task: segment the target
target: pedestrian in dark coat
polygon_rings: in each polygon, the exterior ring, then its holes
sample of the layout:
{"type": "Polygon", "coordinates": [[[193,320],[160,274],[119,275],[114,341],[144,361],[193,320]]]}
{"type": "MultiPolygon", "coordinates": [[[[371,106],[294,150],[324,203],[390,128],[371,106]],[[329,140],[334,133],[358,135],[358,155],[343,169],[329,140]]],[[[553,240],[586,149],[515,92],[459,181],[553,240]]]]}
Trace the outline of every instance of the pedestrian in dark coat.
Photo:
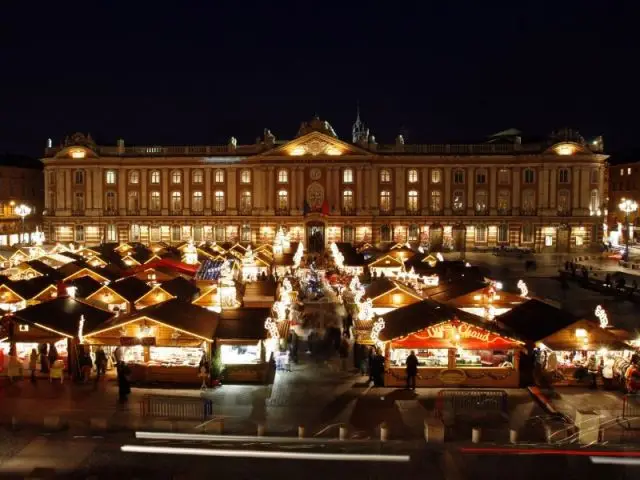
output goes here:
{"type": "Polygon", "coordinates": [[[407,385],[407,389],[415,390],[416,386],[416,378],[417,374],[418,360],[416,356],[414,351],[412,350],[407,358],[405,363],[406,365],[407,385]]]}
{"type": "Polygon", "coordinates": [[[126,402],[131,391],[128,376],[130,373],[130,369],[125,363],[121,362],[122,363],[118,363],[117,370],[119,401],[122,403],[126,402]]]}

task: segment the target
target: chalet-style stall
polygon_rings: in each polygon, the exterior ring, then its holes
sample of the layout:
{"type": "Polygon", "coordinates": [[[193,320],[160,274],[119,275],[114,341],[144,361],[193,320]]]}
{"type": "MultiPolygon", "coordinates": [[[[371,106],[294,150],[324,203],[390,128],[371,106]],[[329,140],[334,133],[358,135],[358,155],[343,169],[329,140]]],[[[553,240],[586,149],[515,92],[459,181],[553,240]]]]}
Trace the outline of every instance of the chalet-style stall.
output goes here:
{"type": "Polygon", "coordinates": [[[101,306],[110,311],[122,314],[130,313],[133,311],[135,302],[149,292],[151,289],[145,282],[135,277],[127,277],[103,286],[87,297],[87,301],[96,302],[101,306]]]}
{"type": "Polygon", "coordinates": [[[344,259],[343,262],[343,269],[346,274],[352,276],[358,276],[363,274],[367,262],[364,253],[359,252],[351,243],[335,242],[344,259]]]}
{"type": "Polygon", "coordinates": [[[424,301],[395,310],[376,320],[371,331],[371,342],[384,350],[385,358],[385,386],[404,386],[406,381],[405,361],[410,352],[414,351],[419,361],[417,387],[440,387],[449,386],[503,388],[519,386],[519,356],[523,343],[514,336],[513,332],[494,323],[484,321],[475,316],[429,300],[424,301]]]}
{"type": "Polygon", "coordinates": [[[269,330],[265,327],[265,323],[270,313],[270,308],[239,308],[237,309],[224,309],[219,315],[219,322],[214,335],[215,339],[215,349],[219,349],[219,356],[224,366],[224,381],[229,382],[236,382],[263,383],[267,381],[269,372],[269,357],[277,350],[277,339],[269,339],[269,330]]]}
{"type": "Polygon", "coordinates": [[[7,357],[9,353],[10,341],[15,342],[17,356],[27,368],[32,347],[39,350],[41,343],[54,344],[59,357],[69,371],[73,372],[77,364],[75,347],[79,339],[88,331],[107,320],[112,316],[110,312],[97,308],[70,297],[60,297],[50,301],[31,306],[14,313],[7,318],[11,323],[13,330],[9,338],[0,343],[0,347],[7,357]]]}
{"type": "Polygon", "coordinates": [[[492,319],[507,312],[513,308],[527,301],[527,298],[497,288],[495,284],[490,284],[479,289],[450,299],[447,303],[456,308],[483,318],[492,319]]]}
{"type": "Polygon", "coordinates": [[[164,382],[194,384],[201,382],[200,365],[203,357],[210,358],[210,349],[213,337],[218,321],[217,315],[205,309],[177,299],[172,299],[165,302],[150,306],[132,314],[112,318],[85,335],[85,342],[93,346],[103,346],[109,355],[118,347],[122,347],[124,360],[131,369],[133,382],[164,382]]]}
{"type": "Polygon", "coordinates": [[[611,328],[589,319],[580,319],[564,311],[537,299],[533,299],[514,308],[508,312],[496,318],[497,322],[517,332],[520,337],[526,340],[530,349],[537,348],[539,353],[538,362],[539,374],[543,375],[547,382],[559,385],[584,385],[577,371],[584,371],[591,356],[595,356],[597,366],[612,368],[615,377],[623,376],[634,350],[632,346],[620,340],[619,335],[611,328]]]}
{"type": "Polygon", "coordinates": [[[365,288],[365,299],[371,299],[373,311],[376,315],[383,315],[398,308],[422,301],[423,297],[411,287],[387,277],[382,277],[374,280],[365,288]]]}
{"type": "Polygon", "coordinates": [[[372,260],[368,264],[369,271],[374,278],[384,276],[389,277],[393,277],[404,271],[404,261],[401,260],[389,254],[384,254],[372,260]]]}
{"type": "Polygon", "coordinates": [[[12,312],[23,309],[28,306],[54,299],[57,295],[57,290],[54,280],[47,277],[41,276],[29,280],[7,281],[0,285],[0,309],[8,312],[12,312]]]}

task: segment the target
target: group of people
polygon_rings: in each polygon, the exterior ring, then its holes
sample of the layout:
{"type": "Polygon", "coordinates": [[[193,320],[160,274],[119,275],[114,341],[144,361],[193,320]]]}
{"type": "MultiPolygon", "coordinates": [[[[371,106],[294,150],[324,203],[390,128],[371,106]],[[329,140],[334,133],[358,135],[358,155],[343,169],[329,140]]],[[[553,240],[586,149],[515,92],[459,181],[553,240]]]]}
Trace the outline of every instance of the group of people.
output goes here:
{"type": "Polygon", "coordinates": [[[370,347],[367,357],[362,360],[361,365],[361,375],[369,375],[369,382],[378,387],[384,386],[384,365],[385,361],[384,357],[379,350],[370,347]]]}

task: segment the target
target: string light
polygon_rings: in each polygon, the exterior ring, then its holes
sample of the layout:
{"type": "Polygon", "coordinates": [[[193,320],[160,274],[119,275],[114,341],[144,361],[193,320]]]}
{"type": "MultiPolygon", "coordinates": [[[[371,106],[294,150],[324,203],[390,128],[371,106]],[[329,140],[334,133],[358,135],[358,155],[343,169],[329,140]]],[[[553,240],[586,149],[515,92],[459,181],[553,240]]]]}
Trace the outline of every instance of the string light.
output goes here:
{"type": "Polygon", "coordinates": [[[600,323],[600,327],[604,329],[608,326],[609,322],[607,313],[601,305],[598,305],[595,310],[595,316],[598,318],[600,323]]]}
{"type": "Polygon", "coordinates": [[[344,257],[342,253],[340,251],[335,242],[330,243],[330,250],[334,260],[335,265],[338,270],[342,270],[344,267],[344,257]]]}
{"type": "Polygon", "coordinates": [[[358,319],[362,321],[366,321],[371,319],[374,315],[372,300],[368,299],[363,302],[358,304],[358,319]]]}
{"type": "Polygon", "coordinates": [[[517,288],[520,289],[520,296],[523,297],[527,297],[529,292],[528,293],[528,288],[525,282],[521,279],[517,282],[517,288]]]}
{"type": "Polygon", "coordinates": [[[84,343],[84,337],[83,333],[85,321],[84,315],[81,315],[79,320],[78,331],[78,335],[79,343],[82,344],[84,343]]]}
{"type": "Polygon", "coordinates": [[[379,336],[380,332],[384,329],[385,325],[384,319],[381,316],[374,324],[371,331],[370,337],[372,341],[378,349],[382,350],[384,344],[380,339],[379,341],[379,336]]]}
{"type": "Polygon", "coordinates": [[[275,339],[279,339],[279,334],[278,329],[276,324],[271,317],[268,317],[265,322],[265,328],[269,331],[271,338],[275,339]]]}
{"type": "Polygon", "coordinates": [[[443,256],[439,251],[436,255],[437,260],[441,262],[445,261],[444,260],[443,256]]]}
{"type": "Polygon", "coordinates": [[[304,247],[303,242],[299,242],[298,245],[296,252],[294,255],[293,260],[293,265],[296,270],[299,266],[301,261],[304,254],[304,247]]]}

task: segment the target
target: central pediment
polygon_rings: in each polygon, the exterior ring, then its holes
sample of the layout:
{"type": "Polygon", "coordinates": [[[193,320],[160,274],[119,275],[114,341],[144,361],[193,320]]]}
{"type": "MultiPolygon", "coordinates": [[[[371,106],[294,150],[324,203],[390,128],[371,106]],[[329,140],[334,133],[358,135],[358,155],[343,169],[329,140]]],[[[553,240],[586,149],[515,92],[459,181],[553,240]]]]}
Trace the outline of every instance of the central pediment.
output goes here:
{"type": "Polygon", "coordinates": [[[331,156],[354,155],[366,155],[371,153],[362,148],[342,141],[332,136],[317,131],[313,131],[264,153],[268,156],[331,156]]]}

